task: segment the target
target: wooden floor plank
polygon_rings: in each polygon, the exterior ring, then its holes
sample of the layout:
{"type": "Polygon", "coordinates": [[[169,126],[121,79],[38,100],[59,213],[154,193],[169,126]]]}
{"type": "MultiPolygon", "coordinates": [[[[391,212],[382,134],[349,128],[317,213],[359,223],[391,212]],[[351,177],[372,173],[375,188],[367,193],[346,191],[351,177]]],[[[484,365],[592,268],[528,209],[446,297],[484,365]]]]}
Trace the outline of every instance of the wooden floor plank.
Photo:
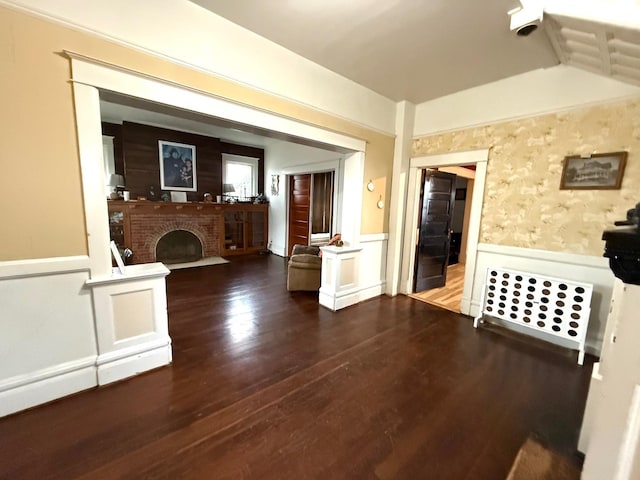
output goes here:
{"type": "Polygon", "coordinates": [[[464,283],[465,265],[461,263],[457,263],[448,267],[447,270],[446,283],[444,287],[436,288],[412,294],[411,297],[424,302],[455,312],[460,313],[460,303],[461,305],[464,283]]]}
{"type": "Polygon", "coordinates": [[[0,479],[153,478],[359,479],[436,478],[444,480],[505,478],[522,443],[532,432],[553,448],[569,455],[575,450],[589,379],[591,358],[583,368],[576,367],[573,353],[487,328],[474,330],[470,318],[403,297],[379,297],[335,313],[317,305],[317,293],[286,291],[286,261],[274,256],[235,257],[229,264],[174,271],[168,278],[169,325],[174,349],[174,364],[126,381],[82,393],[0,420],[0,479]]]}

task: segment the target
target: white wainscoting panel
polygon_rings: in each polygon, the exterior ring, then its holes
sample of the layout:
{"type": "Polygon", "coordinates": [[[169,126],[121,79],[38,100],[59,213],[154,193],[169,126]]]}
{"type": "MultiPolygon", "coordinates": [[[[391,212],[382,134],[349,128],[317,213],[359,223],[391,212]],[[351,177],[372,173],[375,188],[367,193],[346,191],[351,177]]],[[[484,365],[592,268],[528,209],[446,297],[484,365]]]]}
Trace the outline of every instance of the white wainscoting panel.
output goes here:
{"type": "Polygon", "coordinates": [[[474,279],[471,299],[465,299],[471,302],[470,316],[478,316],[480,309],[482,285],[485,281],[487,269],[491,267],[500,267],[592,284],[594,288],[591,303],[591,316],[586,341],[586,351],[598,356],[601,350],[604,334],[615,277],[610,270],[607,258],[539,250],[480,243],[476,260],[476,270],[474,279]]]}
{"type": "Polygon", "coordinates": [[[89,277],[87,257],[69,257],[67,258],[0,262],[0,416],[34,406],[96,385],[95,364],[97,353],[91,292],[83,287],[89,277]]]}
{"type": "Polygon", "coordinates": [[[383,294],[386,288],[386,272],[388,241],[388,233],[381,233],[379,234],[369,234],[360,236],[360,247],[362,247],[360,254],[359,288],[360,287],[359,301],[363,301],[383,294]]]}

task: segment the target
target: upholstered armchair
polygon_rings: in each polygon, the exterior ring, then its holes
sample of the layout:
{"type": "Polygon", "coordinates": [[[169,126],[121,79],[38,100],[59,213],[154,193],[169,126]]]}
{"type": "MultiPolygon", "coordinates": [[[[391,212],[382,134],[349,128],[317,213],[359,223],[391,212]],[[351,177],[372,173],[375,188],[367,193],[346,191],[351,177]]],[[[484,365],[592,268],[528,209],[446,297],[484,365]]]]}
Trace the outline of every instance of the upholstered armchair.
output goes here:
{"type": "Polygon", "coordinates": [[[321,270],[322,260],[319,255],[320,251],[319,247],[313,246],[294,245],[288,265],[287,290],[292,291],[315,291],[319,290],[321,283],[321,270]]]}

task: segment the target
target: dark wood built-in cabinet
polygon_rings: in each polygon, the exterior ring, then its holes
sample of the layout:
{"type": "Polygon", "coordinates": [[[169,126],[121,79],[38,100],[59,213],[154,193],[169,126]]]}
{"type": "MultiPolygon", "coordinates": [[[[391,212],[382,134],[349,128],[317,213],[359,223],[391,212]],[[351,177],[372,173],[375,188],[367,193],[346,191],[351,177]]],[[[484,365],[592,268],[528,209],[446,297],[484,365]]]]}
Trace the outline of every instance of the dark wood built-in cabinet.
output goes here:
{"type": "Polygon", "coordinates": [[[268,231],[268,212],[267,205],[237,204],[224,206],[224,238],[222,255],[230,255],[257,252],[266,248],[268,231]]]}

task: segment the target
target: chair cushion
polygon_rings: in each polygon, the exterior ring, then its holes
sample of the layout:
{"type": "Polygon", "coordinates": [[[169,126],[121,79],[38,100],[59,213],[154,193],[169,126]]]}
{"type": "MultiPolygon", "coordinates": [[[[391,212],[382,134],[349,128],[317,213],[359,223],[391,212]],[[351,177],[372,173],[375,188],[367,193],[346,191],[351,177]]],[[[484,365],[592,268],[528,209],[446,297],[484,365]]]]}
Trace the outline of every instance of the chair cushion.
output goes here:
{"type": "Polygon", "coordinates": [[[295,244],[292,250],[292,257],[296,255],[303,254],[315,255],[318,256],[320,251],[320,248],[316,246],[310,246],[295,244]]]}
{"type": "Polygon", "coordinates": [[[296,254],[291,257],[289,261],[289,266],[296,268],[318,269],[321,268],[322,262],[322,258],[316,255],[306,254],[296,254]]]}

